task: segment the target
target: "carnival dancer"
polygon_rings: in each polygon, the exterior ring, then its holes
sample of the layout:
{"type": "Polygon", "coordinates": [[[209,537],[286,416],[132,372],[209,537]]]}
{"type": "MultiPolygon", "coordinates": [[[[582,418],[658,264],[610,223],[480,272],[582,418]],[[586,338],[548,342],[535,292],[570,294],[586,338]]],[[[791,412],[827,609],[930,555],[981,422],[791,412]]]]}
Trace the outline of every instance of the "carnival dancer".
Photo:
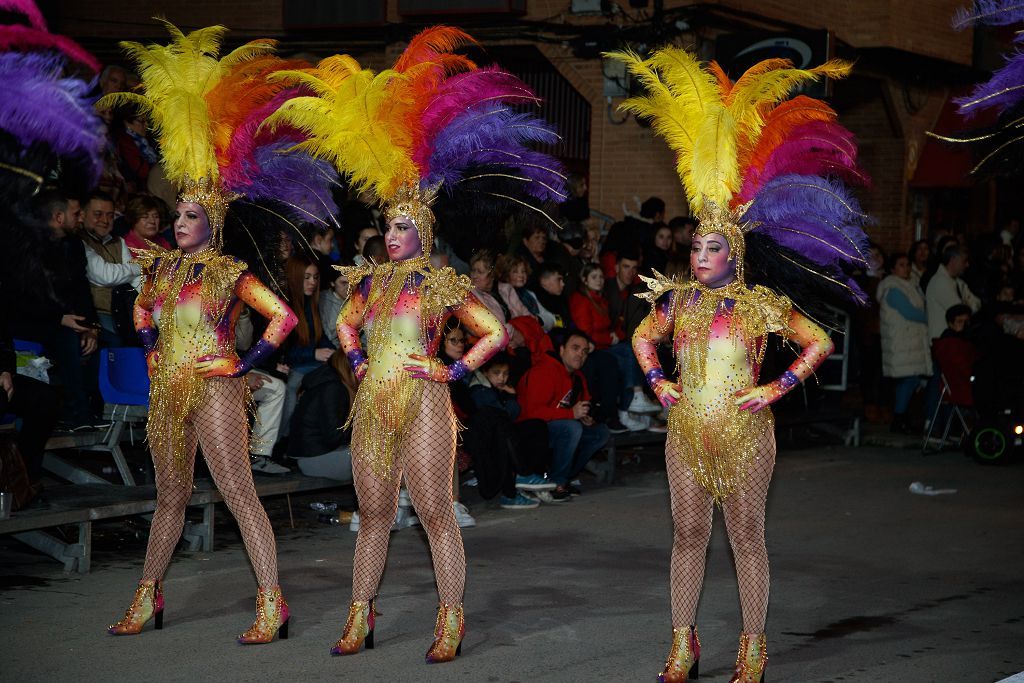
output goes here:
{"type": "Polygon", "coordinates": [[[446,204],[474,230],[489,225],[480,218],[489,211],[499,225],[512,209],[537,209],[529,200],[560,200],[563,179],[551,158],[528,149],[526,142],[557,140],[551,129],[530,115],[515,112],[510,105],[537,101],[521,81],[495,68],[481,69],[452,50],[473,40],[455,28],[434,27],[416,36],[391,70],[375,73],[345,55],[326,58],[315,71],[294,74],[294,78],[318,96],[291,100],[272,118],[299,128],[311,138],[298,147],[332,160],[358,191],[371,190],[383,205],[389,262],[344,268],[351,292],[337,322],[338,336],[360,383],[351,413],[354,480],[359,500],[361,522],[355,548],[352,601],[344,631],[330,652],[342,656],[373,647],[375,605],[403,475],[417,513],[428,535],[440,600],[433,643],[426,654],[427,662],[447,662],[459,654],[464,633],[463,598],[466,563],[461,535],[454,515],[451,491],[457,427],[447,384],[476,370],[507,343],[506,329],[471,292],[471,281],[448,267],[437,269],[429,264],[435,220],[432,204],[446,204]],[[460,360],[448,366],[436,358],[446,319],[452,314],[476,341],[460,360]],[[367,353],[360,346],[359,331],[367,328],[367,353]]]}
{"type": "MultiPolygon", "coordinates": [[[[143,283],[134,311],[135,326],[144,345],[151,383],[147,433],[156,474],[157,499],[141,581],[125,616],[108,630],[113,635],[137,634],[150,619],[161,629],[164,605],[162,580],[182,531],[185,510],[191,495],[195,454],[199,444],[216,485],[238,525],[258,583],[256,622],[237,639],[241,644],[268,643],[278,634],[286,639],[290,610],[280,591],[274,531],[255,491],[249,460],[248,388],[243,376],[282,343],[297,322],[293,311],[240,260],[222,252],[225,222],[231,202],[279,204],[266,211],[309,213],[310,194],[319,183],[323,194],[333,169],[300,153],[286,159],[278,152],[303,138],[283,128],[276,137],[259,131],[259,125],[289,94],[282,83],[267,81],[270,72],[304,66],[273,57],[273,41],[253,41],[218,59],[224,27],[208,27],[185,35],[168,23],[172,39],[168,46],[121,44],[140,66],[145,94],[121,93],[103,98],[101,106],[132,105],[150,114],[154,121],[165,172],[180,190],[173,224],[178,248],[169,251],[156,247],[132,251],[142,267],[143,283]],[[265,333],[241,359],[235,352],[235,325],[244,304],[269,320],[265,333]]],[[[329,213],[330,206],[322,196],[313,203],[329,213]]]]}
{"type": "Polygon", "coordinates": [[[723,509],[738,576],[743,622],[733,681],[762,681],[767,658],[764,630],[770,577],[764,535],[765,502],[776,453],[771,404],[808,379],[834,348],[827,333],[800,309],[818,317],[822,297],[864,299],[842,268],[863,259],[867,240],[862,228],[866,218],[841,181],[863,181],[851,135],[835,122],[836,115],[825,103],[803,96],[786,100],[794,86],[821,78],[845,76],[850,66],[836,60],[811,70],[794,69],[788,60],[772,59],[754,66],[733,83],[715,63],[703,66],[685,50],[667,47],[645,60],[627,51],[611,54],[645,85],[646,94],[623,102],[624,110],[649,118],[677,155],[677,169],[699,224],[690,252],[692,280],[672,281],[657,273],[646,279],[652,310],[632,338],[635,353],[656,395],[670,410],[666,457],[674,530],[671,570],[672,645],[659,681],[682,681],[697,678],[700,649],[695,620],[715,504],[723,509]],[[769,384],[757,384],[770,332],[802,348],[790,368],[769,384]],[[658,362],[656,346],[670,342],[677,359],[677,377],[668,376],[658,362]]]}

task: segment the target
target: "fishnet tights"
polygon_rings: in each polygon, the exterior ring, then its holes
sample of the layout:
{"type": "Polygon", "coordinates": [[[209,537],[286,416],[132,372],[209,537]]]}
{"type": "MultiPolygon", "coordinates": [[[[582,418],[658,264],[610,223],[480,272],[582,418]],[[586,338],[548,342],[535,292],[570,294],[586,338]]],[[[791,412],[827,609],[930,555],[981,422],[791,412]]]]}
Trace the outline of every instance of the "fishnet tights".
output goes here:
{"type": "Polygon", "coordinates": [[[157,503],[152,522],[142,580],[159,580],[163,577],[182,532],[186,507],[192,493],[193,474],[197,443],[201,445],[204,457],[214,482],[238,525],[259,586],[272,587],[278,584],[276,545],[272,527],[255,491],[249,456],[249,435],[244,378],[213,378],[206,381],[205,400],[186,421],[185,442],[185,466],[182,472],[175,466],[172,453],[153,451],[152,455],[156,474],[157,503]]]}
{"type": "MultiPolygon", "coordinates": [[[[723,505],[727,530],[736,569],[744,631],[748,633],[762,633],[765,625],[769,591],[769,563],[765,543],[765,502],[774,465],[776,451],[774,434],[769,431],[762,439],[753,463],[749,468],[743,486],[728,496],[723,505]]],[[[674,533],[670,575],[673,628],[681,628],[695,623],[698,600],[703,582],[707,549],[712,529],[713,503],[707,492],[697,484],[690,469],[679,457],[678,452],[670,443],[666,450],[666,467],[669,481],[674,533]]]]}
{"type": "MultiPolygon", "coordinates": [[[[387,555],[390,532],[397,510],[399,488],[403,473],[416,513],[428,536],[440,600],[448,604],[462,604],[465,579],[465,556],[461,534],[455,518],[452,499],[452,482],[455,451],[456,421],[447,385],[425,381],[418,413],[396,457],[393,478],[389,482],[379,479],[358,452],[353,452],[354,482],[359,502],[360,526],[356,543],[353,573],[353,601],[367,601],[376,596],[387,555]]],[[[360,442],[358,435],[353,435],[353,445],[360,442]]]]}

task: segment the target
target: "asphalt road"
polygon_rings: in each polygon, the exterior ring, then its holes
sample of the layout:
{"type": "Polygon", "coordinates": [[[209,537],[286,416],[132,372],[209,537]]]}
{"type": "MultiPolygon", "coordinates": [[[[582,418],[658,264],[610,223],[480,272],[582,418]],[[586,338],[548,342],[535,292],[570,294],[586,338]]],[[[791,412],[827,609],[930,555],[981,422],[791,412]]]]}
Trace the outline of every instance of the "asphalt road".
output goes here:
{"type": "MultiPolygon", "coordinates": [[[[424,535],[414,528],[393,534],[390,559],[381,591],[375,650],[335,659],[327,651],[342,630],[348,599],[354,535],[344,527],[316,525],[314,512],[296,509],[298,528],[289,529],[287,513],[274,506],[284,591],[294,614],[290,640],[243,648],[233,640],[253,619],[254,581],[240,543],[229,538],[214,553],[178,553],[167,578],[164,630],[119,639],[106,635],[105,627],[124,613],[142,566],[141,542],[125,550],[98,551],[89,576],[64,576],[56,563],[21,551],[11,538],[0,543],[0,680],[174,680],[531,681],[654,681],[671,641],[667,586],[670,533],[666,481],[650,453],[642,466],[625,469],[614,487],[592,488],[570,503],[517,513],[473,504],[479,525],[464,534],[468,558],[467,633],[462,656],[452,664],[427,666],[422,659],[431,639],[436,599],[424,535]]],[[[1024,670],[1024,523],[1024,465],[985,469],[952,452],[926,458],[910,450],[868,447],[792,450],[781,453],[769,502],[768,540],[773,580],[768,625],[769,681],[995,681],[1024,670]],[[909,493],[912,480],[958,493],[931,497],[909,493]]],[[[716,522],[698,620],[703,647],[701,680],[726,681],[731,671],[740,624],[735,577],[720,515],[716,522]]]]}

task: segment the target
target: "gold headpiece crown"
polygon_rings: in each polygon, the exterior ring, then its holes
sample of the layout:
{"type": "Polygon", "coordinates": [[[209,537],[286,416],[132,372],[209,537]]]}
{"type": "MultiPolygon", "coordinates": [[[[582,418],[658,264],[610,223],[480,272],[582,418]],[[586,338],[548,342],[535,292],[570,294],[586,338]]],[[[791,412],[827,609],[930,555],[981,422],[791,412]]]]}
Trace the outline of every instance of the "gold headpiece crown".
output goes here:
{"type": "Polygon", "coordinates": [[[389,222],[396,217],[405,216],[412,220],[418,231],[423,249],[424,255],[429,255],[433,245],[433,236],[432,229],[435,219],[431,206],[435,200],[440,186],[422,189],[414,181],[401,185],[395,193],[385,201],[383,207],[385,218],[389,222]]]}
{"type": "Polygon", "coordinates": [[[743,282],[743,267],[745,255],[745,233],[755,228],[759,223],[743,221],[743,217],[752,202],[748,202],[730,210],[727,206],[721,206],[713,200],[704,196],[701,209],[697,213],[698,226],[694,234],[701,236],[705,236],[711,233],[717,233],[723,235],[729,243],[731,255],[735,260],[737,280],[743,282]]]}
{"type": "Polygon", "coordinates": [[[206,212],[211,233],[211,243],[219,252],[223,245],[223,229],[228,205],[239,196],[225,191],[219,183],[206,177],[195,179],[186,174],[179,192],[178,201],[196,203],[202,206],[206,212]]]}

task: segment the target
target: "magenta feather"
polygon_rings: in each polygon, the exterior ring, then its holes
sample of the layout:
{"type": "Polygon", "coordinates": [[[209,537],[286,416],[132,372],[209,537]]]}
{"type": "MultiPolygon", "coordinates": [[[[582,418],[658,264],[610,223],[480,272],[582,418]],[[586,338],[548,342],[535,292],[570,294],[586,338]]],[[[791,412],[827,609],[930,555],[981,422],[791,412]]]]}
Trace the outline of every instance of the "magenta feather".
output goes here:
{"type": "Polygon", "coordinates": [[[832,122],[816,121],[796,127],[784,142],[777,146],[763,168],[749,167],[739,197],[741,203],[751,200],[765,183],[778,176],[790,174],[838,177],[851,184],[864,186],[868,184],[868,177],[857,167],[857,150],[852,133],[840,125],[832,122]]]}
{"type": "Polygon", "coordinates": [[[302,134],[287,125],[280,125],[273,129],[262,127],[263,122],[286,101],[305,92],[299,88],[289,88],[276,94],[271,100],[249,112],[243,122],[233,130],[221,174],[227,185],[242,186],[250,182],[250,174],[259,171],[253,155],[260,145],[276,140],[288,140],[294,145],[303,139],[302,134]]]}
{"type": "Polygon", "coordinates": [[[51,50],[59,51],[72,60],[86,66],[94,72],[99,72],[100,64],[97,59],[74,41],[64,36],[52,34],[46,31],[31,27],[19,25],[0,26],[0,50],[38,51],[51,50]]]}
{"type": "Polygon", "coordinates": [[[432,100],[424,108],[420,122],[422,134],[413,152],[413,160],[421,169],[426,167],[436,137],[454,118],[476,105],[489,102],[519,103],[539,101],[528,86],[516,77],[496,67],[489,67],[459,74],[449,77],[441,84],[432,100]]]}
{"type": "Polygon", "coordinates": [[[0,11],[5,11],[25,16],[30,26],[37,29],[44,31],[48,30],[46,22],[36,4],[33,0],[0,0],[0,11]]]}

